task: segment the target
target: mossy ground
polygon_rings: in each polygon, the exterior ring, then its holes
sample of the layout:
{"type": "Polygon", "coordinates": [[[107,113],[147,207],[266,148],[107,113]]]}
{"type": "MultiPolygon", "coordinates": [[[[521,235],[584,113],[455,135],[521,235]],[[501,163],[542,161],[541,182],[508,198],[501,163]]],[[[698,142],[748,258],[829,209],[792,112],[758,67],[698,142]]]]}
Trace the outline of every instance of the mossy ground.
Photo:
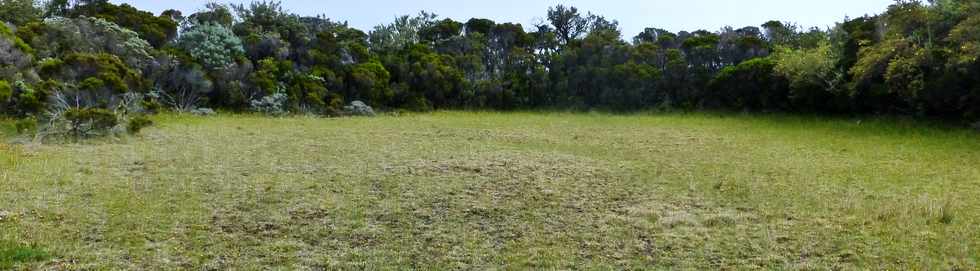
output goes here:
{"type": "Polygon", "coordinates": [[[0,145],[0,211],[7,214],[0,222],[0,240],[29,245],[51,257],[10,263],[18,268],[65,269],[425,269],[906,269],[973,270],[980,256],[980,135],[974,132],[891,120],[824,119],[812,117],[691,114],[640,115],[443,112],[395,117],[325,119],[300,117],[272,118],[233,114],[209,118],[169,115],[157,116],[141,136],[70,144],[0,145]]]}

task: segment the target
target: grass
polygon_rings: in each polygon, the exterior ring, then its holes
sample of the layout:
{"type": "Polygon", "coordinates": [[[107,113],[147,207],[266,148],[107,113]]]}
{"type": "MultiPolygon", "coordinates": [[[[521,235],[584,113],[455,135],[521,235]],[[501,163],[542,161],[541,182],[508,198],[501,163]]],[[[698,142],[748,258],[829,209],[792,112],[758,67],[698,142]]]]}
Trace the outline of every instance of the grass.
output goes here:
{"type": "Polygon", "coordinates": [[[0,269],[6,270],[14,267],[14,264],[26,262],[31,262],[42,261],[48,258],[50,256],[44,251],[34,247],[23,246],[12,242],[0,240],[0,269]]]}
{"type": "Polygon", "coordinates": [[[57,257],[16,264],[24,269],[154,269],[606,269],[975,270],[980,259],[980,136],[974,132],[906,121],[835,119],[807,117],[695,114],[627,115],[552,113],[487,113],[441,112],[397,117],[328,119],[298,117],[278,119],[244,115],[226,115],[210,118],[170,115],[158,116],[142,136],[63,145],[0,145],[0,211],[11,215],[0,221],[0,240],[34,244],[57,257]]]}

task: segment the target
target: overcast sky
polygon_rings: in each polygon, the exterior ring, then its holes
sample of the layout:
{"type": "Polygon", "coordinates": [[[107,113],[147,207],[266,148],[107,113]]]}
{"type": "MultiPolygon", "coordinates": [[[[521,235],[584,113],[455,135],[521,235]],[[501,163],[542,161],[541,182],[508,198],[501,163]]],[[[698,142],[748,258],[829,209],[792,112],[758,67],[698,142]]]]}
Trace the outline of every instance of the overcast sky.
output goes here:
{"type": "MultiPolygon", "coordinates": [[[[545,17],[547,7],[562,4],[578,7],[581,12],[590,11],[619,21],[625,38],[631,37],[648,27],[658,27],[672,31],[705,29],[714,31],[726,26],[740,27],[745,26],[758,26],[769,20],[793,21],[807,27],[814,26],[824,28],[842,20],[846,16],[855,17],[883,12],[893,0],[682,0],[502,0],[346,0],[282,0],[283,4],[289,11],[303,15],[314,15],[321,14],[338,21],[348,21],[352,26],[366,31],[379,24],[391,22],[396,15],[415,14],[421,9],[463,22],[474,17],[487,18],[500,22],[515,22],[524,24],[526,28],[545,17]]],[[[144,10],[148,10],[158,14],[165,9],[175,8],[182,11],[187,15],[201,9],[207,1],[181,0],[112,0],[117,3],[128,3],[144,10]]],[[[248,0],[218,0],[218,2],[251,2],[248,0]]]]}

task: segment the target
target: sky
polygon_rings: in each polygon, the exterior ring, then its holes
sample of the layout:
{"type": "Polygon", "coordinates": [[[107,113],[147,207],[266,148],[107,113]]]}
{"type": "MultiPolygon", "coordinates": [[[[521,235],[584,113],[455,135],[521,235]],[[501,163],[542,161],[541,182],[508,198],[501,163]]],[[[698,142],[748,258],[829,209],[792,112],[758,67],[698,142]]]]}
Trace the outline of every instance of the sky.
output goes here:
{"type": "MultiPolygon", "coordinates": [[[[521,23],[527,28],[546,17],[547,8],[559,4],[575,6],[583,13],[587,11],[619,21],[624,37],[631,37],[648,27],[657,27],[676,32],[683,30],[690,31],[702,29],[714,31],[726,26],[740,27],[747,26],[758,26],[769,20],[775,20],[795,22],[802,26],[826,28],[848,16],[853,17],[883,12],[893,0],[667,0],[485,0],[478,1],[461,0],[280,0],[288,11],[302,15],[323,15],[336,21],[346,21],[356,28],[367,31],[376,25],[391,22],[397,16],[417,13],[421,10],[432,12],[443,18],[447,17],[463,22],[475,17],[491,19],[498,22],[512,22],[521,23]]],[[[157,14],[167,9],[178,9],[188,15],[203,8],[208,1],[180,0],[112,0],[116,3],[128,3],[140,9],[151,11],[157,14]]],[[[250,2],[250,0],[217,0],[217,2],[230,3],[250,2]]]]}

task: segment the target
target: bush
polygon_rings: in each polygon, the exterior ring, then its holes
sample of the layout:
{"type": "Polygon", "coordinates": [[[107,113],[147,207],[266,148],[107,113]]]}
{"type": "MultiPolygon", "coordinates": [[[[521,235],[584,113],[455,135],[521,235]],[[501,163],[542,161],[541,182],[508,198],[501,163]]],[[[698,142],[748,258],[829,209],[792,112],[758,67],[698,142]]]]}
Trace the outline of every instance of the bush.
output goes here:
{"type": "Polygon", "coordinates": [[[374,112],[373,108],[361,101],[354,101],[348,106],[344,106],[344,112],[349,115],[356,116],[375,116],[375,112],[374,112]]]}
{"type": "Polygon", "coordinates": [[[57,17],[47,19],[42,23],[26,27],[23,35],[19,29],[17,35],[22,35],[24,41],[35,47],[37,58],[63,58],[70,53],[109,54],[114,55],[126,64],[133,67],[143,68],[153,63],[153,58],[151,54],[153,47],[146,41],[140,38],[136,32],[99,18],[82,17],[76,18],[67,18],[57,17]]]}
{"type": "Polygon", "coordinates": [[[29,115],[35,115],[43,111],[45,106],[45,102],[48,97],[48,93],[42,90],[36,90],[23,81],[17,81],[14,85],[14,93],[11,98],[13,104],[12,109],[14,114],[22,116],[29,115]]]}
{"type": "Polygon", "coordinates": [[[268,115],[277,116],[285,115],[287,112],[286,107],[288,100],[288,95],[280,91],[275,93],[261,98],[256,100],[251,101],[251,107],[253,111],[260,112],[268,115]]]}
{"type": "Polygon", "coordinates": [[[71,108],[63,113],[64,120],[68,122],[68,134],[76,138],[85,138],[109,134],[114,127],[118,124],[118,117],[111,111],[99,108],[71,108]]]}
{"type": "Polygon", "coordinates": [[[178,44],[183,49],[209,69],[219,69],[224,68],[232,64],[236,56],[244,54],[244,49],[242,45],[242,41],[228,28],[219,24],[209,23],[202,23],[194,26],[181,36],[178,44]]]}
{"type": "Polygon", "coordinates": [[[139,116],[132,118],[128,121],[126,129],[128,133],[134,135],[139,134],[141,130],[154,124],[152,121],[144,116],[139,116]]]}
{"type": "Polygon", "coordinates": [[[136,90],[143,89],[145,82],[139,72],[126,65],[118,56],[104,53],[94,54],[80,54],[71,54],[62,59],[45,59],[40,65],[40,74],[45,81],[44,86],[51,93],[61,92],[64,96],[78,107],[94,107],[111,108],[117,105],[126,93],[136,90]]]}
{"type": "Polygon", "coordinates": [[[15,122],[15,129],[18,134],[23,134],[34,133],[37,129],[37,120],[33,118],[24,118],[26,119],[21,119],[15,122]]]}

